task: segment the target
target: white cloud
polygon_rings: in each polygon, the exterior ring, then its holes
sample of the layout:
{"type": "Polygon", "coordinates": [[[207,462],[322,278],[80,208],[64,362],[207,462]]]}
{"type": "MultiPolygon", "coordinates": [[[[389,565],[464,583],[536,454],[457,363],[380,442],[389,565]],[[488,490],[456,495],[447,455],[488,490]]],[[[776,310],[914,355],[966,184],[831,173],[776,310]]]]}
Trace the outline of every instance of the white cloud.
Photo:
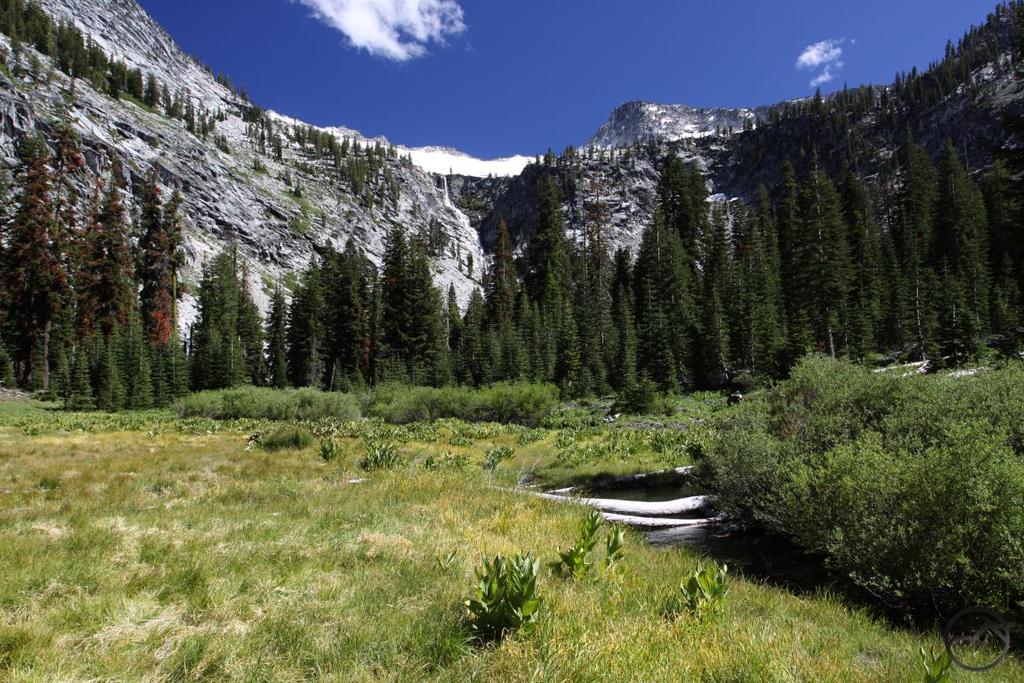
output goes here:
{"type": "Polygon", "coordinates": [[[841,60],[827,65],[823,71],[812,79],[809,84],[811,88],[816,88],[835,79],[844,64],[841,60]]]}
{"type": "Polygon", "coordinates": [[[318,19],[345,34],[352,45],[358,49],[364,49],[372,55],[401,62],[425,55],[429,42],[443,44],[448,36],[457,35],[465,31],[464,14],[458,0],[295,0],[311,9],[318,19]]]}
{"type": "MultiPolygon", "coordinates": [[[[844,66],[842,59],[843,51],[842,45],[848,41],[844,38],[823,40],[806,47],[796,60],[796,68],[803,70],[821,70],[809,83],[810,88],[816,88],[835,79],[844,66]]],[[[852,40],[850,44],[856,44],[852,40]]]]}

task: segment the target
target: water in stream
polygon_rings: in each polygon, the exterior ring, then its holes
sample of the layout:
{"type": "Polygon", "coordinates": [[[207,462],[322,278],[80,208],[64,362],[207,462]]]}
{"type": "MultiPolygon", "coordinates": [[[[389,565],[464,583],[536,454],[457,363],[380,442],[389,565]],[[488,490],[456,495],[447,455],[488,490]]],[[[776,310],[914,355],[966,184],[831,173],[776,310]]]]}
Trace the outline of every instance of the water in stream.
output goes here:
{"type": "MultiPolygon", "coordinates": [[[[724,521],[696,527],[686,527],[652,530],[643,532],[652,545],[666,547],[683,544],[720,563],[729,564],[730,570],[751,579],[759,580],[795,591],[810,592],[831,588],[841,583],[840,578],[826,568],[822,557],[803,551],[786,538],[724,521]]],[[[664,477],[652,477],[617,485],[613,483],[582,489],[585,496],[633,501],[656,502],[703,494],[701,484],[690,476],[669,475],[664,477]]],[[[716,512],[705,510],[691,515],[672,515],[684,518],[711,517],[716,512]]]]}

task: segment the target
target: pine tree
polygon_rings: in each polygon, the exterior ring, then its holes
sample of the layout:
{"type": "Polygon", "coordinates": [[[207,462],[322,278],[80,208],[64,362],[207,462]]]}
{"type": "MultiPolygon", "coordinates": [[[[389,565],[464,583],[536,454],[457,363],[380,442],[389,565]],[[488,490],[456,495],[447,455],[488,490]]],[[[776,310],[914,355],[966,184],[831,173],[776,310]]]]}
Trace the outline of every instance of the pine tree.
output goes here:
{"type": "Polygon", "coordinates": [[[618,249],[614,258],[614,275],[611,287],[612,327],[614,336],[611,344],[613,357],[609,373],[609,380],[613,389],[620,393],[635,384],[637,377],[637,367],[636,328],[633,313],[633,287],[631,255],[629,249],[618,249]]]}
{"type": "Polygon", "coordinates": [[[191,336],[191,386],[193,390],[218,389],[234,387],[242,383],[247,375],[243,345],[239,335],[238,318],[242,293],[237,270],[237,245],[233,242],[205,267],[198,294],[199,315],[191,336]]]}
{"type": "Polygon", "coordinates": [[[258,309],[252,298],[251,285],[247,266],[241,265],[241,281],[239,285],[239,293],[237,319],[237,326],[246,372],[246,380],[254,386],[263,386],[266,381],[267,370],[265,365],[263,323],[258,309]]]}
{"type": "Polygon", "coordinates": [[[558,317],[560,325],[557,336],[557,356],[554,379],[565,397],[578,397],[586,395],[590,389],[589,384],[585,377],[585,368],[581,362],[579,338],[576,320],[570,303],[566,302],[562,314],[558,317]]]}
{"type": "Polygon", "coordinates": [[[838,195],[831,181],[815,159],[814,166],[806,183],[801,198],[802,233],[809,244],[808,258],[805,262],[809,290],[805,299],[809,305],[808,314],[817,347],[834,357],[844,352],[848,343],[850,296],[852,285],[852,264],[850,260],[848,238],[838,195]]]}
{"type": "Polygon", "coordinates": [[[867,188],[848,166],[843,183],[843,200],[845,219],[849,227],[850,256],[855,267],[850,316],[850,354],[858,358],[863,358],[878,347],[882,314],[882,251],[881,236],[874,209],[867,188]]]}
{"type": "Polygon", "coordinates": [[[634,271],[635,303],[635,315],[637,323],[638,363],[641,374],[651,379],[664,391],[673,391],[688,385],[692,379],[693,343],[697,327],[697,319],[689,256],[684,252],[678,233],[666,228],[662,216],[658,212],[652,225],[645,230],[634,271]]]}
{"type": "Polygon", "coordinates": [[[612,320],[611,271],[612,265],[607,242],[609,215],[608,209],[601,197],[602,193],[600,185],[596,183],[591,188],[593,199],[586,204],[587,219],[582,250],[577,259],[577,284],[574,310],[578,327],[584,391],[605,392],[609,387],[607,370],[614,360],[612,320]]]}
{"type": "Polygon", "coordinates": [[[271,301],[270,312],[267,323],[266,336],[268,341],[267,358],[268,375],[270,386],[280,389],[288,387],[287,360],[287,303],[280,285],[275,288],[271,301]]]}
{"type": "Polygon", "coordinates": [[[711,229],[703,249],[705,257],[702,271],[703,275],[701,309],[701,324],[698,344],[700,351],[697,360],[697,372],[699,383],[708,388],[716,388],[724,385],[728,379],[727,373],[729,349],[729,329],[723,302],[723,294],[727,295],[731,277],[731,268],[724,216],[719,208],[712,216],[711,229]]]}
{"type": "Polygon", "coordinates": [[[750,362],[755,374],[764,377],[773,377],[781,375],[786,363],[787,327],[778,242],[774,218],[765,188],[761,187],[759,193],[756,222],[752,235],[748,264],[747,295],[750,324],[750,362]]]}
{"type": "Polygon", "coordinates": [[[953,355],[958,363],[975,356],[982,346],[981,338],[988,330],[990,277],[988,263],[987,228],[982,197],[967,175],[952,144],[946,146],[939,168],[932,250],[932,262],[944,281],[943,294],[937,298],[940,314],[948,331],[942,336],[960,338],[963,334],[971,338],[956,344],[965,348],[944,355],[953,355]],[[962,303],[956,300],[957,295],[963,297],[962,303]],[[948,325],[954,325],[956,330],[949,329],[948,325]]]}
{"type": "Polygon", "coordinates": [[[50,343],[56,321],[68,297],[69,279],[57,234],[57,223],[52,208],[53,201],[49,157],[43,144],[29,140],[20,150],[27,166],[17,209],[8,230],[3,268],[4,286],[12,324],[12,346],[16,378],[20,387],[48,390],[50,379],[50,343]]]}
{"type": "Polygon", "coordinates": [[[801,213],[800,188],[792,165],[787,159],[782,168],[782,196],[777,217],[777,224],[782,282],[788,338],[787,343],[790,363],[814,347],[814,334],[811,321],[812,298],[813,294],[810,278],[813,271],[809,249],[811,242],[808,236],[803,233],[804,223],[801,213]]]}
{"type": "Polygon", "coordinates": [[[383,304],[381,332],[383,369],[386,377],[413,383],[440,385],[447,382],[450,372],[445,350],[447,344],[442,323],[441,295],[434,286],[429,258],[421,244],[407,241],[403,228],[396,227],[389,232],[385,248],[383,271],[383,304]]]}
{"type": "MultiPolygon", "coordinates": [[[[458,348],[462,330],[462,316],[457,299],[457,294],[453,283],[449,285],[445,309],[447,346],[449,353],[454,355],[458,348]]],[[[457,368],[453,366],[453,370],[458,374],[457,368]]]]}
{"type": "Polygon", "coordinates": [[[370,328],[369,313],[369,265],[364,255],[350,238],[342,254],[330,249],[324,254],[323,273],[327,327],[326,361],[327,365],[327,387],[331,389],[363,386],[369,379],[370,328]]]}
{"type": "Polygon", "coordinates": [[[150,344],[154,346],[166,346],[176,328],[176,301],[178,290],[178,271],[182,263],[181,246],[181,228],[177,213],[182,199],[177,191],[165,209],[162,205],[154,169],[147,177],[143,186],[140,217],[142,236],[139,243],[139,271],[138,276],[142,286],[141,301],[144,329],[150,344]]]}
{"type": "Polygon", "coordinates": [[[96,347],[97,357],[96,404],[98,409],[107,412],[116,412],[122,410],[125,406],[126,394],[122,376],[121,359],[122,346],[121,341],[120,328],[115,325],[106,338],[98,337],[98,343],[96,347]]]}
{"type": "Polygon", "coordinates": [[[120,334],[120,357],[121,366],[120,373],[123,380],[125,395],[124,407],[135,410],[150,408],[153,404],[153,389],[151,372],[149,347],[140,320],[140,315],[134,305],[129,312],[129,318],[122,337],[120,334]]]}
{"type": "Polygon", "coordinates": [[[666,161],[660,177],[658,189],[658,205],[668,230],[675,232],[678,236],[685,253],[696,255],[699,240],[706,231],[708,219],[706,182],[700,170],[694,164],[686,164],[677,156],[673,154],[666,161]]]}
{"type": "Polygon", "coordinates": [[[571,290],[571,272],[559,191],[553,180],[545,173],[538,181],[536,190],[539,206],[539,216],[536,228],[528,243],[526,257],[528,270],[526,280],[527,288],[533,301],[540,303],[543,307],[560,309],[563,299],[571,290]]]}
{"type": "Polygon", "coordinates": [[[74,411],[87,411],[96,409],[96,403],[93,392],[91,373],[91,364],[90,351],[83,339],[75,351],[72,363],[72,381],[68,399],[65,404],[66,409],[74,411]]]}
{"type": "Polygon", "coordinates": [[[111,334],[115,328],[123,328],[127,321],[129,310],[135,305],[136,291],[133,275],[134,270],[120,186],[120,164],[115,162],[105,200],[100,204],[98,198],[98,188],[83,239],[83,258],[81,283],[79,289],[79,316],[81,333],[88,334],[97,329],[105,335],[111,334]]]}
{"type": "Polygon", "coordinates": [[[485,279],[488,323],[499,328],[512,325],[515,313],[517,282],[507,224],[502,218],[498,225],[496,245],[490,268],[485,279]]]}
{"type": "Polygon", "coordinates": [[[466,313],[461,322],[461,333],[455,356],[455,366],[456,378],[460,383],[473,386],[480,386],[490,378],[490,366],[485,351],[484,334],[485,302],[479,291],[475,289],[467,305],[466,313]]]}
{"type": "Polygon", "coordinates": [[[313,264],[301,276],[298,284],[294,291],[288,317],[287,340],[288,380],[295,387],[322,386],[326,367],[326,357],[325,350],[326,342],[324,293],[322,279],[322,270],[318,264],[313,264]]]}
{"type": "Polygon", "coordinates": [[[930,265],[929,254],[932,240],[934,208],[936,193],[936,173],[925,151],[909,139],[902,153],[898,199],[898,212],[894,237],[895,254],[905,283],[902,298],[907,317],[904,326],[911,341],[912,355],[924,361],[939,355],[935,339],[937,321],[932,296],[935,283],[934,272],[930,265]]]}

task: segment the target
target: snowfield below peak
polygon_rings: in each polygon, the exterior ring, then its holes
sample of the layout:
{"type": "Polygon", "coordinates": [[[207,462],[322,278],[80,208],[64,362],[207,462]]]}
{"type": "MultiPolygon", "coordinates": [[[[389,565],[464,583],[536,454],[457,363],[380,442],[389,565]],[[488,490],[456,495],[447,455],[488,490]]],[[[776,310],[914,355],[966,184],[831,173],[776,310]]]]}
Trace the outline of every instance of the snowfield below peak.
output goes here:
{"type": "Polygon", "coordinates": [[[450,148],[436,147],[410,148],[398,147],[401,155],[409,154],[414,165],[429,173],[444,175],[459,175],[473,177],[509,177],[519,175],[527,165],[533,161],[534,157],[520,155],[504,158],[489,160],[479,159],[450,148]]]}

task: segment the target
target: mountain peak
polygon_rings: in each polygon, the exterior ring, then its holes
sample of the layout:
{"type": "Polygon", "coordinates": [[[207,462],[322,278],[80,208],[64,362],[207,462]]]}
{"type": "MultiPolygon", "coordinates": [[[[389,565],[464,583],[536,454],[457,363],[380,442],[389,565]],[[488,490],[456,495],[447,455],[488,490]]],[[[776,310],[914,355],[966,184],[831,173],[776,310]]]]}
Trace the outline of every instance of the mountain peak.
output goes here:
{"type": "Polygon", "coordinates": [[[702,108],[679,104],[663,104],[646,101],[634,100],[616,107],[607,122],[599,128],[588,144],[593,146],[606,148],[656,140],[674,141],[684,139],[709,137],[718,134],[721,129],[743,130],[744,125],[756,121],[759,116],[759,109],[737,108],[702,108]]]}

